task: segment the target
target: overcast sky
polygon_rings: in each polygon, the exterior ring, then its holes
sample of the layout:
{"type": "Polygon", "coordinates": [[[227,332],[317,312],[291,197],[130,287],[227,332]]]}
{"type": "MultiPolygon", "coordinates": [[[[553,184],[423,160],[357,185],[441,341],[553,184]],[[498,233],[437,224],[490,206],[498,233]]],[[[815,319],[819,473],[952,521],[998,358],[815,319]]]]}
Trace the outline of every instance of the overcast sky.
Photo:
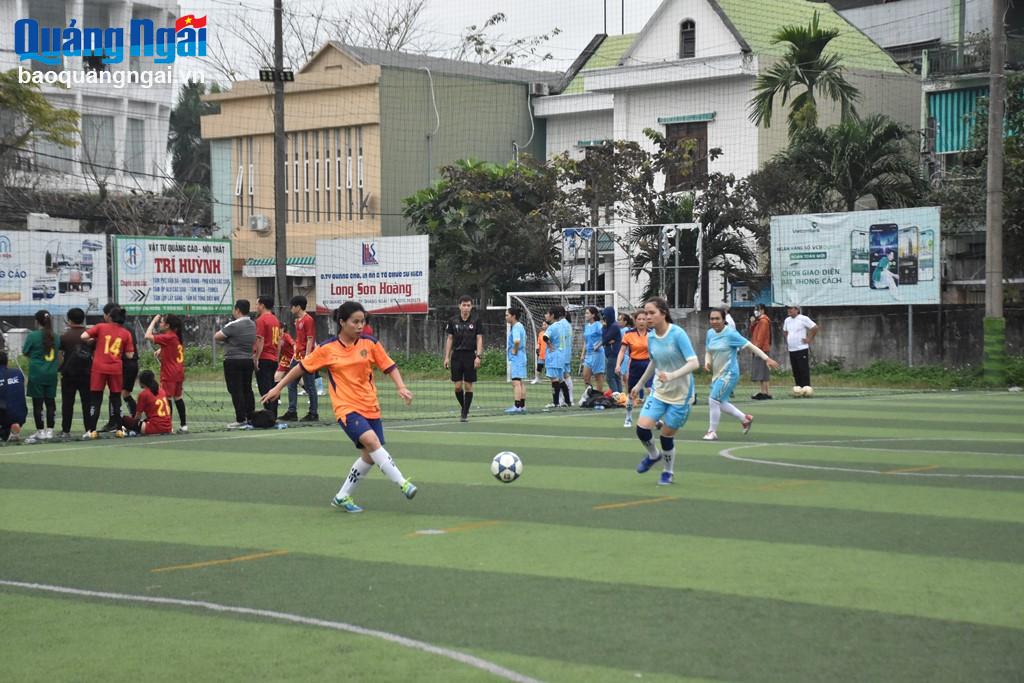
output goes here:
{"type": "MultiPolygon", "coordinates": [[[[460,32],[470,24],[480,24],[497,11],[505,13],[509,20],[500,28],[504,39],[545,33],[557,26],[563,32],[551,40],[544,51],[553,54],[553,60],[542,64],[521,64],[551,70],[564,70],[577,56],[595,34],[603,31],[603,0],[567,0],[560,2],[543,0],[430,0],[424,25],[436,41],[447,46],[455,43],[460,32]]],[[[240,14],[252,19],[258,18],[265,22],[268,32],[272,26],[272,0],[181,0],[182,14],[207,15],[211,32],[237,19],[240,14]]],[[[661,0],[626,0],[625,33],[638,32],[659,4],[661,0]]],[[[622,0],[608,0],[608,34],[620,34],[622,27],[622,0]]],[[[309,3],[301,3],[294,0],[283,0],[286,11],[292,8],[299,12],[309,12],[309,3]]],[[[232,38],[232,50],[244,51],[245,45],[232,38]]],[[[339,1],[337,5],[342,8],[358,3],[339,1]]],[[[221,39],[227,38],[227,31],[220,30],[221,39]]]]}

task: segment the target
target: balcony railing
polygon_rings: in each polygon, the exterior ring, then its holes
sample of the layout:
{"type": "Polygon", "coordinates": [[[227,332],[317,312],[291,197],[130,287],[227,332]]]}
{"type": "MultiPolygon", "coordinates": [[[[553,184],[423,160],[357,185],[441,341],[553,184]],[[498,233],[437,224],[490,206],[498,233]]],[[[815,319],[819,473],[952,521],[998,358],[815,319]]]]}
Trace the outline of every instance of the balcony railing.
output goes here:
{"type": "MultiPolygon", "coordinates": [[[[936,77],[988,73],[990,62],[989,43],[986,39],[966,42],[946,44],[927,50],[928,70],[929,77],[936,77]]],[[[1006,52],[1006,68],[1011,71],[1024,69],[1024,38],[1012,37],[1007,39],[1006,52]]]]}

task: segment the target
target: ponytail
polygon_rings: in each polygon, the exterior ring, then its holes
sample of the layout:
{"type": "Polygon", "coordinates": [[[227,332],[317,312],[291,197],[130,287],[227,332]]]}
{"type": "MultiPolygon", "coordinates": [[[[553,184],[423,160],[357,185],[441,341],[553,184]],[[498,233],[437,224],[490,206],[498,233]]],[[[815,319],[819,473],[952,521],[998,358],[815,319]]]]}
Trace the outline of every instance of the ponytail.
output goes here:
{"type": "Polygon", "coordinates": [[[140,384],[151,391],[155,397],[158,393],[160,388],[154,374],[151,370],[144,370],[138,374],[138,380],[140,384]]]}
{"type": "Polygon", "coordinates": [[[183,333],[183,321],[181,317],[177,315],[172,314],[165,317],[164,320],[168,326],[175,334],[179,338],[179,342],[184,348],[183,333]]]}
{"type": "Polygon", "coordinates": [[[54,345],[54,336],[52,326],[52,317],[46,309],[37,311],[34,317],[42,331],[44,355],[48,355],[53,351],[54,345]]]}

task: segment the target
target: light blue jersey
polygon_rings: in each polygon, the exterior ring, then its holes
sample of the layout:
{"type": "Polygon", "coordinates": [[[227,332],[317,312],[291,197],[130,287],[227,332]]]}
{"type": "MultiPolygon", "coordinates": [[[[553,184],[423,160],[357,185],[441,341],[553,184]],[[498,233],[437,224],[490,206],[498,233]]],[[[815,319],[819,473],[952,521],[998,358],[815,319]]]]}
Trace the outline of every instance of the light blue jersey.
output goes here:
{"type": "Polygon", "coordinates": [[[705,346],[707,353],[711,356],[712,374],[712,381],[725,380],[727,383],[740,376],[740,372],[738,360],[738,350],[747,344],[748,340],[732,327],[726,327],[720,332],[715,332],[712,328],[707,331],[705,346]]]}
{"type": "Polygon", "coordinates": [[[596,373],[604,373],[605,369],[605,363],[604,352],[600,345],[602,341],[604,326],[599,320],[586,325],[584,329],[584,342],[585,346],[584,359],[584,364],[596,373]]]}
{"type": "Polygon", "coordinates": [[[525,360],[526,352],[526,334],[523,324],[518,321],[511,326],[507,336],[507,358],[510,363],[525,360]],[[513,350],[517,341],[519,342],[518,352],[513,355],[513,350]]]}
{"type": "Polygon", "coordinates": [[[546,361],[547,366],[566,370],[570,367],[572,338],[573,332],[569,322],[563,318],[550,324],[547,333],[549,340],[546,361]]]}
{"type": "Polygon", "coordinates": [[[672,323],[664,336],[658,336],[652,329],[648,335],[648,349],[650,357],[656,368],[654,376],[653,396],[663,403],[676,405],[687,404],[692,400],[694,390],[692,373],[663,383],[658,378],[658,373],[663,371],[669,373],[680,369],[690,360],[698,359],[686,331],[672,323]]]}

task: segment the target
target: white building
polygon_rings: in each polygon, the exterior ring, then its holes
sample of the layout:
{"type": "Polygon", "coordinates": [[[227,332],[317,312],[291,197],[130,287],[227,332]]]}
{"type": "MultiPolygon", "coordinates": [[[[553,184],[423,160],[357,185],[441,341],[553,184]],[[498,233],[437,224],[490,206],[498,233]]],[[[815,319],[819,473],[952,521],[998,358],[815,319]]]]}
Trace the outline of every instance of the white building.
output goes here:
{"type": "MultiPolygon", "coordinates": [[[[159,192],[169,183],[170,170],[166,152],[169,118],[176,94],[175,78],[166,83],[154,83],[149,87],[125,82],[122,88],[109,83],[73,83],[68,88],[60,84],[40,86],[45,95],[56,107],[77,110],[80,114],[81,141],[76,148],[63,148],[43,141],[26,154],[32,161],[32,167],[46,172],[39,175],[40,187],[95,192],[102,182],[109,192],[147,191],[159,192]]],[[[47,72],[124,71],[155,73],[168,67],[154,62],[154,57],[127,57],[128,27],[133,19],[151,19],[156,27],[172,26],[180,14],[177,0],[112,0],[106,3],[87,0],[4,0],[0,5],[0,24],[7,33],[0,45],[0,70],[19,68],[47,72]],[[57,66],[29,60],[20,61],[12,41],[15,22],[24,18],[36,19],[41,27],[67,27],[73,19],[77,27],[122,27],[125,31],[125,59],[118,64],[103,64],[95,57],[63,57],[57,66]]]]}

